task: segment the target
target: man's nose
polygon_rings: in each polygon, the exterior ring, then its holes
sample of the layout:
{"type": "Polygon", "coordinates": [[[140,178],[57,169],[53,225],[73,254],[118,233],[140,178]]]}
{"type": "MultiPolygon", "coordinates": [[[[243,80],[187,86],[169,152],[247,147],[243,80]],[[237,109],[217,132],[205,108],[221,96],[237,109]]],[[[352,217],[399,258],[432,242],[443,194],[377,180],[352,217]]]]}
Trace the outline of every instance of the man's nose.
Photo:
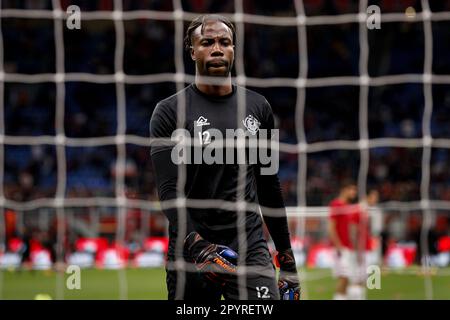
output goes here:
{"type": "Polygon", "coordinates": [[[219,42],[214,42],[213,46],[212,47],[212,53],[210,54],[215,55],[223,55],[223,53],[219,42]]]}

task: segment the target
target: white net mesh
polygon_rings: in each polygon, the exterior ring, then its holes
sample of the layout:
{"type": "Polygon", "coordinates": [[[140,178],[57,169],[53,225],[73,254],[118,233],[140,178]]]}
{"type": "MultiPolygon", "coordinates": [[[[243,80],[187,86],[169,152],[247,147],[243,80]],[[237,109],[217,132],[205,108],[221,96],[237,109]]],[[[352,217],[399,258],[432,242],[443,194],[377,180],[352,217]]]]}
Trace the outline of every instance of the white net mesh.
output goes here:
{"type": "MultiPolygon", "coordinates": [[[[194,81],[194,76],[185,72],[183,47],[184,25],[199,14],[184,10],[182,0],[172,0],[173,11],[147,10],[123,10],[122,0],[114,0],[108,10],[82,11],[82,23],[101,20],[113,22],[115,39],[114,64],[112,74],[96,74],[88,72],[66,72],[64,31],[67,14],[58,0],[53,0],[50,8],[13,9],[1,6],[0,15],[1,20],[14,18],[44,20],[52,20],[54,28],[54,72],[27,74],[7,71],[4,64],[3,30],[0,30],[0,138],[0,242],[5,249],[5,210],[10,209],[23,212],[44,208],[54,208],[58,217],[57,248],[57,261],[64,262],[64,245],[66,229],[66,208],[95,207],[116,208],[117,218],[116,243],[125,242],[127,208],[136,208],[152,212],[160,210],[160,202],[129,198],[126,193],[127,145],[150,146],[151,141],[146,136],[127,133],[127,117],[126,86],[140,84],[175,83],[177,92],[188,83],[194,81]],[[31,146],[48,145],[55,147],[57,177],[55,196],[23,201],[6,198],[4,189],[5,167],[5,151],[7,146],[31,146]],[[92,137],[70,137],[66,135],[65,113],[67,83],[78,82],[115,85],[116,123],[116,135],[92,137]],[[151,74],[127,74],[124,70],[124,59],[126,43],[125,23],[140,20],[170,21],[174,23],[174,72],[151,74]],[[5,87],[11,83],[30,84],[53,83],[56,89],[55,106],[55,132],[49,135],[9,135],[5,129],[5,87]],[[67,148],[115,146],[116,152],[114,197],[104,196],[69,197],[67,189],[67,148]]],[[[433,107],[433,85],[450,85],[450,75],[434,74],[433,69],[433,37],[432,22],[450,21],[450,12],[431,12],[428,0],[421,1],[421,11],[410,17],[402,13],[382,13],[381,23],[401,22],[422,23],[424,36],[424,55],[423,72],[375,76],[369,76],[369,46],[367,22],[369,1],[359,1],[359,12],[325,16],[310,16],[305,13],[304,1],[294,0],[295,12],[288,16],[269,16],[244,13],[244,0],[234,0],[234,14],[223,13],[236,24],[237,43],[244,43],[245,28],[246,24],[296,28],[298,36],[298,78],[282,77],[259,78],[246,76],[243,45],[237,47],[235,67],[236,75],[231,81],[239,85],[258,88],[286,87],[296,90],[295,123],[296,143],[280,142],[279,147],[280,152],[298,156],[296,207],[288,207],[288,216],[297,220],[295,234],[301,238],[305,237],[306,227],[305,217],[327,217],[328,211],[325,203],[317,207],[307,206],[308,162],[311,155],[329,151],[346,150],[359,152],[358,191],[361,200],[366,196],[371,150],[379,148],[409,148],[422,150],[420,190],[420,201],[387,201],[380,204],[382,210],[403,211],[420,210],[423,214],[423,222],[421,226],[421,251],[426,255],[428,248],[428,236],[433,210],[450,210],[450,201],[430,198],[430,173],[432,148],[450,149],[450,139],[433,137],[431,130],[433,107]],[[354,86],[359,88],[358,139],[308,142],[304,124],[307,89],[331,86],[354,86]],[[424,107],[421,136],[414,138],[381,137],[372,139],[369,134],[369,93],[372,88],[406,83],[423,85],[424,107]],[[357,76],[308,77],[308,27],[357,23],[359,27],[359,59],[357,76]]],[[[185,234],[185,218],[186,207],[205,207],[226,206],[237,210],[241,220],[247,207],[242,189],[235,204],[219,201],[186,199],[183,193],[186,176],[185,168],[179,165],[178,200],[167,204],[179,209],[179,226],[181,235],[185,234]]],[[[119,270],[120,299],[127,299],[127,280],[125,271],[119,270]]],[[[183,277],[186,266],[183,259],[177,259],[175,265],[179,275],[179,291],[183,286],[183,277]]],[[[183,124],[185,113],[185,102],[182,95],[178,105],[179,124],[183,124]]],[[[426,298],[434,298],[431,277],[425,276],[426,298]]],[[[238,119],[244,118],[245,97],[238,97],[239,105],[238,119]]],[[[58,298],[64,298],[64,282],[62,274],[58,279],[58,298]]],[[[245,286],[246,269],[240,266],[239,270],[241,289],[245,286]]],[[[246,251],[245,231],[239,230],[242,237],[239,241],[241,252],[246,251]]],[[[180,237],[176,251],[180,253],[184,238],[180,237]]],[[[240,177],[245,177],[245,166],[241,166],[240,177]]],[[[300,276],[306,282],[309,273],[303,272],[300,276]]],[[[304,285],[303,292],[307,299],[309,289],[304,285]]],[[[240,290],[240,297],[245,298],[246,290],[240,290]]],[[[424,259],[423,268],[430,268],[424,259]]]]}

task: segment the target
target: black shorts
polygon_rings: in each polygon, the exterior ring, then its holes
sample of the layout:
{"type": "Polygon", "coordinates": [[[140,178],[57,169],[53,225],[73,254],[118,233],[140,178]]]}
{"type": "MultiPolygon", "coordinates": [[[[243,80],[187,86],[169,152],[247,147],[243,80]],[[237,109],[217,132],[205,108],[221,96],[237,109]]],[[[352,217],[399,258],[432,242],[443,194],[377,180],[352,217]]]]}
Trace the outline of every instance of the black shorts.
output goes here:
{"type": "Polygon", "coordinates": [[[215,284],[208,280],[199,272],[184,272],[173,270],[167,270],[166,280],[169,300],[182,300],[204,302],[216,302],[220,301],[222,296],[227,300],[280,300],[277,284],[275,268],[272,261],[271,256],[267,248],[261,248],[250,250],[247,254],[246,265],[256,270],[248,272],[245,277],[245,285],[239,283],[238,278],[228,281],[226,285],[222,286],[215,284]],[[184,286],[181,285],[177,293],[177,275],[184,276],[180,283],[184,282],[184,286]]]}

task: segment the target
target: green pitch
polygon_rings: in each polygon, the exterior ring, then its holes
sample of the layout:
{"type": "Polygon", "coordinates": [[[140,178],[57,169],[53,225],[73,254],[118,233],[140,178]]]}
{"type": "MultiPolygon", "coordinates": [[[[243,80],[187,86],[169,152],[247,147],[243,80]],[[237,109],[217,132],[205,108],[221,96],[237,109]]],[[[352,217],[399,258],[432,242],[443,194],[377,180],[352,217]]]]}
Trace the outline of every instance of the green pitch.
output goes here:
{"type": "MultiPolygon", "coordinates": [[[[67,290],[66,285],[66,280],[69,275],[50,271],[0,271],[0,299],[35,299],[37,294],[47,295],[54,299],[58,298],[58,288],[64,288],[64,299],[120,299],[120,292],[129,299],[166,299],[165,274],[164,269],[129,269],[120,271],[84,269],[81,272],[81,290],[67,290]],[[121,291],[121,287],[127,289],[121,291]]],[[[419,273],[419,268],[410,268],[401,273],[389,272],[383,272],[381,279],[381,289],[368,290],[368,299],[426,299],[426,292],[425,277],[419,273]]],[[[336,280],[332,278],[330,270],[318,269],[300,269],[300,274],[305,278],[302,282],[304,299],[323,299],[327,300],[332,298],[336,280]]],[[[450,299],[450,268],[437,270],[431,277],[431,281],[434,299],[450,299]]]]}

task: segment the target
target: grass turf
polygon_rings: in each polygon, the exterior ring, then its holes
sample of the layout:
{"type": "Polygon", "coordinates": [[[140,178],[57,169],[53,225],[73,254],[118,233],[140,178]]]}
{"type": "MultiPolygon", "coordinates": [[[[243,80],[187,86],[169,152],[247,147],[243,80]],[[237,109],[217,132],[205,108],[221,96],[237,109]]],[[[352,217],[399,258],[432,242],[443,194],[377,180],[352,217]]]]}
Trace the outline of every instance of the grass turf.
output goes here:
{"type": "MultiPolygon", "coordinates": [[[[123,298],[134,299],[154,299],[161,300],[166,299],[165,272],[163,268],[154,269],[128,269],[120,271],[110,270],[82,269],[81,274],[81,290],[68,290],[65,285],[69,274],[58,273],[51,271],[0,271],[0,299],[34,299],[37,294],[46,294],[54,299],[58,298],[57,289],[64,287],[64,299],[104,299],[115,300],[121,298],[120,284],[127,289],[122,291],[123,298]]],[[[402,272],[383,272],[381,279],[381,289],[368,290],[368,299],[426,299],[425,275],[421,275],[418,268],[409,268],[402,272]]],[[[322,299],[327,300],[332,298],[336,281],[332,278],[330,270],[320,269],[300,269],[300,274],[306,278],[302,281],[303,299],[322,299]]],[[[450,268],[436,270],[438,271],[431,276],[433,299],[450,299],[450,268]]]]}

